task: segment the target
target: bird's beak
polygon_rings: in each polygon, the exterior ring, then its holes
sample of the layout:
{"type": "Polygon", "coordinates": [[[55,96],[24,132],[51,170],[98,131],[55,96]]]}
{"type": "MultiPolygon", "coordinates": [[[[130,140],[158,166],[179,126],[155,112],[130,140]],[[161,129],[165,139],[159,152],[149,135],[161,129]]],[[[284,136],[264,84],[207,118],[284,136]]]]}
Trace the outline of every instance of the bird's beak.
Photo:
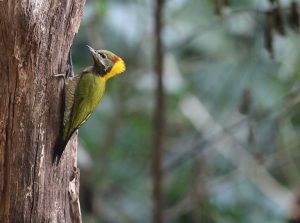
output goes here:
{"type": "Polygon", "coordinates": [[[92,54],[96,53],[96,50],[95,50],[91,47],[89,45],[85,45],[88,47],[92,54]]]}
{"type": "Polygon", "coordinates": [[[88,45],[85,45],[88,47],[94,58],[97,58],[97,53],[93,48],[88,45]]]}

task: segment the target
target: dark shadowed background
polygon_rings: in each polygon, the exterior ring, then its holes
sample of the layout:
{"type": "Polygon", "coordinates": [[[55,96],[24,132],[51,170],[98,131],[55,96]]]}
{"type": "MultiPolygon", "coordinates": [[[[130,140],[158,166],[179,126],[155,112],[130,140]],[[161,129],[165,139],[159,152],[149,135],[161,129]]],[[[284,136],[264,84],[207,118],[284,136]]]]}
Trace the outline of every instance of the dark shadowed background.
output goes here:
{"type": "MultiPolygon", "coordinates": [[[[242,0],[218,1],[208,0],[166,0],[162,13],[163,17],[162,39],[164,50],[165,130],[163,137],[163,189],[165,222],[176,223],[254,223],[278,223],[297,218],[300,214],[296,201],[299,195],[300,167],[299,163],[300,147],[299,135],[300,119],[300,69],[299,19],[295,5],[300,1],[242,0]]],[[[127,66],[127,71],[109,81],[105,95],[95,113],[79,131],[79,151],[78,160],[81,171],[81,204],[84,222],[133,223],[150,223],[153,209],[151,164],[153,156],[153,124],[156,96],[154,31],[155,0],[113,0],[107,1],[87,0],[83,19],[72,50],[76,73],[93,62],[85,45],[111,50],[123,58],[127,66]]]]}

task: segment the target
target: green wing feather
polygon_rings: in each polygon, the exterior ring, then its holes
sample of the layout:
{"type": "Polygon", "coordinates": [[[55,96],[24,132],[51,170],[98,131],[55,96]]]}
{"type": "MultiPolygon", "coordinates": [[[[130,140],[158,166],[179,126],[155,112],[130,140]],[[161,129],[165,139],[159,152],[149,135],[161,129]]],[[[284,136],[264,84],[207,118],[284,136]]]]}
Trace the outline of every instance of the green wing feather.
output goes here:
{"type": "Polygon", "coordinates": [[[65,105],[64,112],[63,127],[65,131],[65,129],[69,122],[71,113],[75,99],[75,95],[76,87],[77,86],[81,76],[79,75],[71,79],[68,79],[65,84],[65,105]]]}

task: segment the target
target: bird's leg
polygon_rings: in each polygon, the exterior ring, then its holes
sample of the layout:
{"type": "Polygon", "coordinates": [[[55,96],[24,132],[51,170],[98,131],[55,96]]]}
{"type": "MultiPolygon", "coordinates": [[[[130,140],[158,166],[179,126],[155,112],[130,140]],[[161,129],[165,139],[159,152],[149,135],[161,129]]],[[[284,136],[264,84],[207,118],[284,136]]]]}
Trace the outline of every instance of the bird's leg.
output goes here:
{"type": "Polygon", "coordinates": [[[53,75],[56,77],[61,77],[66,78],[66,74],[64,73],[59,74],[53,75]]]}
{"type": "Polygon", "coordinates": [[[72,61],[71,52],[71,47],[68,55],[68,71],[67,69],[66,73],[62,73],[54,75],[56,77],[63,77],[64,79],[72,77],[74,77],[73,65],[72,61]]]}

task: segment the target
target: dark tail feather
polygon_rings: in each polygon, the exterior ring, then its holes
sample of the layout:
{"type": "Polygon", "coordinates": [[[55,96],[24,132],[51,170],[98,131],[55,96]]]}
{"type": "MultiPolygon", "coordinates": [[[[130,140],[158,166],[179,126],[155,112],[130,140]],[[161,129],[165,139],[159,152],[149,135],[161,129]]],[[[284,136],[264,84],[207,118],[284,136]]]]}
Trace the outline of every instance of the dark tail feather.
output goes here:
{"type": "Polygon", "coordinates": [[[53,165],[56,161],[56,164],[58,164],[62,155],[64,151],[68,141],[62,140],[64,139],[60,136],[57,141],[54,149],[54,153],[53,156],[52,163],[53,165]]]}

